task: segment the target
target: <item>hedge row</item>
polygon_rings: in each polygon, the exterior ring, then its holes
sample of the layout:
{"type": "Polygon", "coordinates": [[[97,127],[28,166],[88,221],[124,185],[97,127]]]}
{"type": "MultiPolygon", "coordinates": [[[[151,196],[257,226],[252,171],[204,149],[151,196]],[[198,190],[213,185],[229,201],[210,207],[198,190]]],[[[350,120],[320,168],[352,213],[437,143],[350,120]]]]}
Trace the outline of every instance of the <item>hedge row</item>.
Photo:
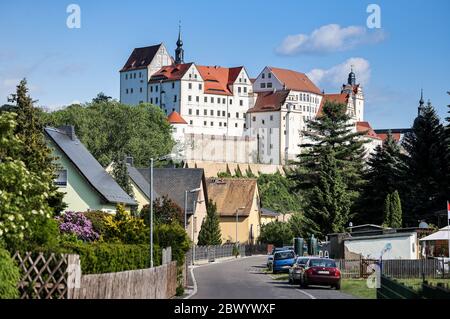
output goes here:
{"type": "MultiPolygon", "coordinates": [[[[150,264],[150,254],[149,245],[140,244],[138,245],[107,243],[64,243],[62,247],[63,252],[76,254],[80,255],[82,274],[96,274],[149,268],[150,264]]],[[[154,244],[154,266],[161,265],[161,250],[159,246],[154,244]]]]}

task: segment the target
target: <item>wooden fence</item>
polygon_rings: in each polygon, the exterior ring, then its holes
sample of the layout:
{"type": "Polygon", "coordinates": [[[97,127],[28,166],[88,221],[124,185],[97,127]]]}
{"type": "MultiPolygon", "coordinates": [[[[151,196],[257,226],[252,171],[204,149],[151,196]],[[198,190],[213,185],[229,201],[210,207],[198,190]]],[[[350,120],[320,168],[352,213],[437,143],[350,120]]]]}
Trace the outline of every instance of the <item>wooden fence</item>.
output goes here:
{"type": "MultiPolygon", "coordinates": [[[[22,277],[19,283],[20,299],[118,299],[127,298],[140,299],[144,298],[153,299],[166,299],[175,296],[177,285],[177,267],[175,261],[153,268],[127,271],[113,273],[82,275],[79,255],[64,254],[22,253],[17,252],[12,256],[21,269],[22,277]]],[[[168,255],[166,260],[171,259],[168,255]]]]}
{"type": "Polygon", "coordinates": [[[399,259],[391,260],[383,260],[381,266],[378,260],[364,259],[349,260],[343,259],[337,259],[336,262],[338,267],[341,271],[341,276],[344,278],[366,278],[375,271],[376,267],[382,266],[381,267],[382,274],[394,278],[420,278],[424,277],[429,278],[441,278],[447,274],[443,274],[441,264],[438,259],[428,259],[406,260],[399,259]]]}

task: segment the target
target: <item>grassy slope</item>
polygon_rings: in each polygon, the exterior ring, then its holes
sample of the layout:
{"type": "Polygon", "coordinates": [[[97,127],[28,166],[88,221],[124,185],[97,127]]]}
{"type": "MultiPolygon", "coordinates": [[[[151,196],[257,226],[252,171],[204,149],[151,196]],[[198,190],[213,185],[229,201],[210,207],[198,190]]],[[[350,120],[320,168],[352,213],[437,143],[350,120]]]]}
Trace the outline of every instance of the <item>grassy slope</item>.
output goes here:
{"type": "Polygon", "coordinates": [[[341,291],[355,296],[364,299],[376,299],[376,289],[372,289],[367,287],[365,279],[342,279],[341,284],[341,291]]]}

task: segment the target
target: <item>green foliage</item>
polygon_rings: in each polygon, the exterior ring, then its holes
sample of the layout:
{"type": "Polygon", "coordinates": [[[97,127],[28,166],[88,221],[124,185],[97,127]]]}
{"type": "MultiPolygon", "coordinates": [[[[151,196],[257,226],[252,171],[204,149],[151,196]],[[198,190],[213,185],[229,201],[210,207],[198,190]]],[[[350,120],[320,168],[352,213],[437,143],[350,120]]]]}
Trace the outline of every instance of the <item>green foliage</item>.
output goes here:
{"type": "MultiPolygon", "coordinates": [[[[66,242],[62,244],[62,251],[69,253],[80,254],[82,274],[93,274],[115,272],[140,269],[149,268],[150,264],[150,249],[149,244],[132,244],[110,243],[101,243],[97,242],[91,243],[76,243],[66,242]]],[[[161,250],[157,244],[154,244],[154,266],[161,265],[161,250]]]]}
{"type": "Polygon", "coordinates": [[[403,198],[409,198],[404,202],[405,216],[405,223],[416,226],[418,221],[423,219],[434,220],[434,213],[444,208],[450,192],[448,180],[445,177],[449,165],[446,156],[446,152],[449,148],[445,146],[445,136],[444,128],[432,106],[429,102],[421,111],[415,120],[412,127],[412,131],[407,133],[402,141],[402,145],[408,154],[405,158],[407,169],[404,179],[405,190],[401,193],[403,198]]]}
{"type": "Polygon", "coordinates": [[[184,228],[176,221],[174,221],[169,224],[159,224],[155,226],[154,231],[154,239],[157,244],[162,248],[171,247],[172,251],[172,259],[177,261],[178,266],[184,265],[185,255],[190,247],[190,241],[188,236],[184,228]]]}
{"type": "Polygon", "coordinates": [[[170,152],[174,144],[171,134],[171,127],[166,118],[165,114],[157,107],[147,104],[142,104],[135,106],[124,105],[115,101],[103,100],[85,105],[71,105],[65,109],[43,114],[45,123],[53,126],[57,126],[69,124],[74,125],[79,139],[102,165],[106,166],[114,160],[115,155],[120,151],[133,157],[135,166],[147,166],[150,158],[164,155],[170,152]]]}
{"type": "Polygon", "coordinates": [[[36,222],[38,218],[50,218],[52,211],[47,201],[50,193],[50,186],[47,179],[43,178],[41,173],[29,171],[24,162],[18,159],[24,148],[24,143],[15,136],[14,131],[16,127],[15,117],[15,113],[9,113],[5,112],[0,114],[0,203],[0,239],[4,239],[6,243],[17,242],[23,240],[25,236],[30,236],[32,229],[32,224],[36,222]]]}
{"type": "Polygon", "coordinates": [[[27,169],[38,177],[43,184],[48,184],[48,191],[46,200],[52,208],[54,213],[58,213],[67,206],[63,202],[63,194],[59,193],[57,188],[54,184],[54,179],[57,166],[51,150],[47,145],[43,130],[44,126],[41,119],[41,111],[34,107],[32,98],[28,94],[27,82],[24,78],[17,87],[16,93],[11,95],[10,102],[16,103],[17,119],[17,124],[14,132],[19,139],[24,143],[18,152],[17,158],[23,161],[27,169]]]}
{"type": "Polygon", "coordinates": [[[297,237],[307,238],[308,232],[307,225],[304,218],[302,213],[293,213],[291,217],[287,222],[291,230],[292,234],[294,238],[297,237]]]}
{"type": "Polygon", "coordinates": [[[395,191],[391,194],[387,194],[384,204],[384,220],[383,225],[387,227],[396,228],[402,228],[402,210],[400,197],[398,192],[395,191]]]}
{"type": "Polygon", "coordinates": [[[92,103],[96,103],[109,102],[112,98],[111,96],[107,96],[104,92],[99,92],[95,98],[93,98],[92,103]]]}
{"type": "MultiPolygon", "coordinates": [[[[178,205],[174,203],[171,199],[166,196],[161,197],[163,198],[156,199],[153,203],[153,216],[155,224],[167,224],[176,221],[184,225],[184,213],[178,205]]],[[[145,205],[142,209],[140,213],[140,217],[144,220],[146,225],[149,225],[150,215],[150,209],[149,205],[145,205]]]]}
{"type": "Polygon", "coordinates": [[[259,238],[259,242],[265,244],[272,244],[278,247],[285,245],[292,244],[293,239],[294,237],[290,227],[288,223],[276,221],[274,221],[267,224],[261,226],[261,233],[259,238]]]}
{"type": "Polygon", "coordinates": [[[115,157],[114,160],[114,164],[112,174],[113,177],[118,184],[128,195],[133,196],[133,193],[130,178],[128,174],[128,172],[125,155],[124,156],[123,152],[118,152],[115,157]]]}
{"type": "Polygon", "coordinates": [[[232,178],[233,176],[230,172],[226,171],[228,172],[220,172],[216,175],[220,178],[232,178]]]}
{"type": "Polygon", "coordinates": [[[219,217],[217,213],[217,207],[215,203],[210,199],[207,205],[207,215],[205,219],[202,224],[198,237],[198,245],[220,245],[222,242],[221,238],[221,234],[219,222],[219,217]]]}
{"type": "Polygon", "coordinates": [[[401,157],[400,148],[389,131],[387,138],[381,146],[377,146],[374,152],[368,160],[368,167],[364,175],[366,182],[359,204],[359,215],[355,222],[364,223],[381,224],[383,216],[379,213],[382,206],[387,195],[393,193],[401,184],[406,167],[401,157]]]}
{"type": "Polygon", "coordinates": [[[346,113],[346,105],[327,101],[323,107],[323,115],[314,120],[308,122],[308,127],[312,130],[303,132],[312,143],[302,144],[303,152],[298,156],[297,169],[289,176],[295,183],[295,190],[304,192],[305,201],[304,208],[304,216],[309,235],[313,234],[320,238],[324,238],[328,233],[342,231],[352,215],[352,210],[361,190],[363,183],[362,173],[364,153],[363,145],[366,141],[362,139],[363,132],[353,132],[353,124],[349,123],[350,118],[346,113]]]}
{"type": "Polygon", "coordinates": [[[232,250],[233,257],[234,255],[237,258],[238,255],[239,257],[240,253],[238,244],[234,244],[232,250]]]}
{"type": "Polygon", "coordinates": [[[297,192],[291,191],[294,185],[293,181],[283,176],[279,173],[274,174],[260,174],[257,181],[262,205],[264,207],[276,211],[283,214],[293,212],[299,212],[301,209],[301,202],[299,194],[297,192]]]}
{"type": "Polygon", "coordinates": [[[86,217],[88,219],[91,221],[94,231],[99,234],[101,239],[103,239],[102,234],[108,233],[107,232],[108,225],[107,222],[108,216],[111,216],[111,214],[101,211],[89,211],[83,213],[86,217]]]}
{"type": "Polygon", "coordinates": [[[18,285],[20,278],[20,271],[18,267],[10,255],[9,252],[0,246],[0,299],[14,299],[19,297],[18,285]]]}

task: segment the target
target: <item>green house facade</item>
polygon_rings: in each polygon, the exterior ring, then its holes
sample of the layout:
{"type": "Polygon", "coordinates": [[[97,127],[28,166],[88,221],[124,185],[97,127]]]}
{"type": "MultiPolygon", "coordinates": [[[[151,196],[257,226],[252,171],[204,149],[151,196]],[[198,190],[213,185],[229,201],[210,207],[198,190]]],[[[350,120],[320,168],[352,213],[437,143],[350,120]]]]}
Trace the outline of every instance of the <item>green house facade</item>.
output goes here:
{"type": "Polygon", "coordinates": [[[56,161],[60,167],[55,183],[59,188],[61,192],[65,193],[64,200],[69,206],[65,210],[72,211],[79,211],[100,210],[114,212],[118,203],[124,204],[129,209],[137,205],[136,201],[128,195],[104,169],[80,141],[75,134],[73,126],[64,126],[57,128],[46,127],[45,130],[47,141],[57,159],[56,161]]]}

